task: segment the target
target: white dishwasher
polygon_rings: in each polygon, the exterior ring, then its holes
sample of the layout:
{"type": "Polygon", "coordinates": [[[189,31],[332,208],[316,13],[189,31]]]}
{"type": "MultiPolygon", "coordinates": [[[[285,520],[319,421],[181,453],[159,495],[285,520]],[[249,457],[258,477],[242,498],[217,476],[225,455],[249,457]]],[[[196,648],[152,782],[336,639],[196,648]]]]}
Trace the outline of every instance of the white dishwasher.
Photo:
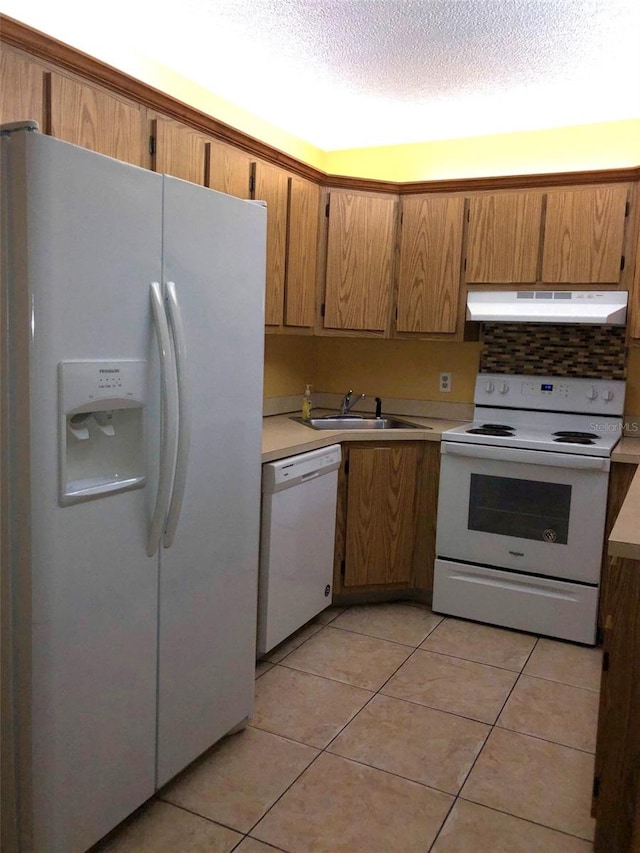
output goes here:
{"type": "Polygon", "coordinates": [[[264,655],[330,604],[333,572],[338,470],[341,462],[341,449],[338,444],[263,465],[261,548],[258,603],[257,654],[264,655]]]}

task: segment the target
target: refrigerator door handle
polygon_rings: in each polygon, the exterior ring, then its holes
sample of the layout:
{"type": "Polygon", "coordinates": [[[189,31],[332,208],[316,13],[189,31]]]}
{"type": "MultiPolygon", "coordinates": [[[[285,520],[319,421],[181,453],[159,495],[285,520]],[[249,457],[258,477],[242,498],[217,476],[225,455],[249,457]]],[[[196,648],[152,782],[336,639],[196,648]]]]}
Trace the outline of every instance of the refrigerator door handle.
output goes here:
{"type": "Polygon", "coordinates": [[[179,429],[176,461],[172,492],[163,539],[163,546],[167,548],[171,547],[179,520],[185,491],[191,433],[191,417],[190,392],[188,376],[186,338],[175,282],[166,282],[165,295],[169,324],[173,339],[173,348],[175,357],[178,391],[178,423],[179,429]]]}
{"type": "Polygon", "coordinates": [[[171,495],[177,444],[178,428],[178,393],[171,339],[161,288],[159,282],[152,282],[150,291],[153,319],[156,330],[160,357],[161,377],[161,406],[162,416],[158,487],[155,506],[150,527],[147,548],[147,556],[153,556],[158,549],[162,535],[171,495]]]}

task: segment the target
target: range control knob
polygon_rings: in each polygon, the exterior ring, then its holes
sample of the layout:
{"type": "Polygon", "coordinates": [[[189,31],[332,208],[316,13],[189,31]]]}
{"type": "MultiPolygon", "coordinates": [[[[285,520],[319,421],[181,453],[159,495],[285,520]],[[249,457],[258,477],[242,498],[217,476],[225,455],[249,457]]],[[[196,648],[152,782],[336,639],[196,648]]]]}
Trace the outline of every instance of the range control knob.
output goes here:
{"type": "Polygon", "coordinates": [[[508,383],[504,381],[500,383],[499,389],[498,389],[500,394],[504,395],[505,394],[509,391],[509,387],[508,383]]]}
{"type": "Polygon", "coordinates": [[[488,380],[485,384],[485,392],[488,393],[493,393],[493,392],[495,388],[493,381],[488,380]]]}
{"type": "Polygon", "coordinates": [[[587,398],[592,401],[596,399],[598,396],[598,392],[595,386],[591,385],[589,390],[587,394],[587,398]]]}
{"type": "Polygon", "coordinates": [[[615,395],[614,394],[613,390],[609,388],[605,390],[602,396],[602,398],[605,402],[609,402],[613,400],[615,395]]]}

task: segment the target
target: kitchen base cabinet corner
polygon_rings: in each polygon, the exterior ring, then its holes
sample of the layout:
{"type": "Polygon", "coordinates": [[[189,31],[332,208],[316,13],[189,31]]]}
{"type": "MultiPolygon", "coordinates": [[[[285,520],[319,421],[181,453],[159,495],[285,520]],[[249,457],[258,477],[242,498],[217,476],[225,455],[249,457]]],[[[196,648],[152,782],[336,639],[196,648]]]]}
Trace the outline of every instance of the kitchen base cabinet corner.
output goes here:
{"type": "Polygon", "coordinates": [[[387,593],[406,593],[407,597],[414,597],[418,591],[430,589],[433,570],[437,484],[438,444],[429,442],[388,441],[344,444],[343,451],[344,459],[339,478],[334,585],[334,601],[358,594],[374,599],[387,593]]]}

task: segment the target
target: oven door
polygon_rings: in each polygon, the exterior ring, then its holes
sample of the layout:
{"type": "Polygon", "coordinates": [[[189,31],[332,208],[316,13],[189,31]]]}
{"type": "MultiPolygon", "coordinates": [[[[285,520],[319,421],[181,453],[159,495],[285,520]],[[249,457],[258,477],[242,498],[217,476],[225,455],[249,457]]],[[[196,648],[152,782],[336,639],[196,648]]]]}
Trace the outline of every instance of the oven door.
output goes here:
{"type": "Polygon", "coordinates": [[[593,584],[599,583],[607,497],[609,459],[568,454],[443,441],[437,524],[436,551],[440,557],[593,584]]]}

